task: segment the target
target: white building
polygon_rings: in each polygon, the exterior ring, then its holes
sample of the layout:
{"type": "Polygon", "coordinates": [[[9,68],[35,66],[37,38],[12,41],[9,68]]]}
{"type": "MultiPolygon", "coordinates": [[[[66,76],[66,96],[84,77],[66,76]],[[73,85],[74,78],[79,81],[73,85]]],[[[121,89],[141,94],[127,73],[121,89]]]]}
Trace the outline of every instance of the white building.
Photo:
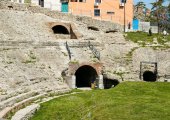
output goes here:
{"type": "MultiPolygon", "coordinates": [[[[61,4],[60,0],[30,0],[32,5],[38,5],[42,7],[51,9],[52,10],[56,10],[61,11],[61,6],[62,2],[61,4]]],[[[27,3],[25,2],[29,0],[27,0],[11,0],[12,2],[23,3],[27,3]]]]}
{"type": "Polygon", "coordinates": [[[35,5],[40,5],[41,7],[48,8],[52,10],[56,10],[61,11],[61,4],[60,0],[31,0],[31,3],[35,5]]]}

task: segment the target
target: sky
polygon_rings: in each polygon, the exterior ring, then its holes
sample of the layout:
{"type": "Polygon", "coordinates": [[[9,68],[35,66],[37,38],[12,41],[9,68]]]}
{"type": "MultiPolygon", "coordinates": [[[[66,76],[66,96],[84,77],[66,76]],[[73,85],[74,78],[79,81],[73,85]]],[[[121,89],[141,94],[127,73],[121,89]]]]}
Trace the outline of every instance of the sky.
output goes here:
{"type": "MultiPolygon", "coordinates": [[[[134,0],[134,4],[135,4],[140,1],[144,2],[145,3],[147,8],[152,8],[152,5],[150,3],[157,1],[155,0],[134,0]]],[[[168,5],[170,2],[170,0],[166,0],[166,3],[165,1],[164,5],[168,5]]]]}

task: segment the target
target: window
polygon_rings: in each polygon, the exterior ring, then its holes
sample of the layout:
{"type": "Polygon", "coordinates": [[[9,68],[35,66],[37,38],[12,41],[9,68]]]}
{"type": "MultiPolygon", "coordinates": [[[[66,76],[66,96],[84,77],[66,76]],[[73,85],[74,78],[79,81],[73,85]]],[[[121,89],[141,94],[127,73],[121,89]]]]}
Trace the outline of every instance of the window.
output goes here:
{"type": "Polygon", "coordinates": [[[100,16],[100,9],[94,9],[94,16],[100,16]]]}
{"type": "Polygon", "coordinates": [[[79,0],[79,2],[86,2],[86,0],[79,0]]]}
{"type": "Polygon", "coordinates": [[[77,2],[77,0],[71,0],[71,2],[77,2]]]}
{"type": "Polygon", "coordinates": [[[95,0],[95,3],[101,3],[101,0],[95,0]]]}
{"type": "Polygon", "coordinates": [[[121,3],[126,3],[126,0],[121,0],[121,3]]]}
{"type": "Polygon", "coordinates": [[[115,13],[112,11],[107,11],[107,14],[113,15],[115,13]]]}

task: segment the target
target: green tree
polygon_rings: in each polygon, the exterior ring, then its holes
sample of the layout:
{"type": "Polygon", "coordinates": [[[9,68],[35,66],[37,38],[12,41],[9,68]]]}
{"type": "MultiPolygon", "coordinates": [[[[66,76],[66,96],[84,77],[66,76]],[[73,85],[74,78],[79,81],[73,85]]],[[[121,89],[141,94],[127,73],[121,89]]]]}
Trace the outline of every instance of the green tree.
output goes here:
{"type": "Polygon", "coordinates": [[[139,8],[139,7],[143,9],[146,8],[146,4],[144,2],[140,1],[136,4],[136,7],[139,8]]]}
{"type": "Polygon", "coordinates": [[[156,19],[157,24],[158,22],[158,34],[160,32],[160,28],[161,26],[160,21],[161,21],[165,18],[162,17],[162,13],[166,12],[165,11],[165,6],[164,8],[163,3],[166,1],[164,0],[159,0],[157,1],[150,4],[152,4],[152,8],[151,8],[153,15],[153,17],[157,18],[156,19]]]}

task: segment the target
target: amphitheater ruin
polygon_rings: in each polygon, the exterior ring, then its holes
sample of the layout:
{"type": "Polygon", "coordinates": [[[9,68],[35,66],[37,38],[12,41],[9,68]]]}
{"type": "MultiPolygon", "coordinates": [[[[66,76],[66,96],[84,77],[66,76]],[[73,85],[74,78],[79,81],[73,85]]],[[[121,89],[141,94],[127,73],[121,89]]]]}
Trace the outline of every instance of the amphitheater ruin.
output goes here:
{"type": "MultiPolygon", "coordinates": [[[[95,87],[103,89],[112,87],[123,81],[141,81],[149,79],[149,81],[164,81],[166,75],[170,75],[170,49],[159,49],[155,50],[150,47],[142,47],[137,44],[125,39],[124,35],[122,32],[122,26],[108,21],[103,21],[97,20],[84,16],[75,16],[71,14],[65,14],[57,11],[53,11],[37,6],[32,6],[29,4],[19,4],[10,2],[4,1],[0,1],[0,118],[4,118],[12,111],[16,111],[26,105],[27,105],[41,97],[47,97],[52,94],[57,94],[66,93],[75,88],[80,87],[92,87],[92,84],[95,83],[95,87]]],[[[170,46],[170,42],[166,44],[170,46]]]]}

